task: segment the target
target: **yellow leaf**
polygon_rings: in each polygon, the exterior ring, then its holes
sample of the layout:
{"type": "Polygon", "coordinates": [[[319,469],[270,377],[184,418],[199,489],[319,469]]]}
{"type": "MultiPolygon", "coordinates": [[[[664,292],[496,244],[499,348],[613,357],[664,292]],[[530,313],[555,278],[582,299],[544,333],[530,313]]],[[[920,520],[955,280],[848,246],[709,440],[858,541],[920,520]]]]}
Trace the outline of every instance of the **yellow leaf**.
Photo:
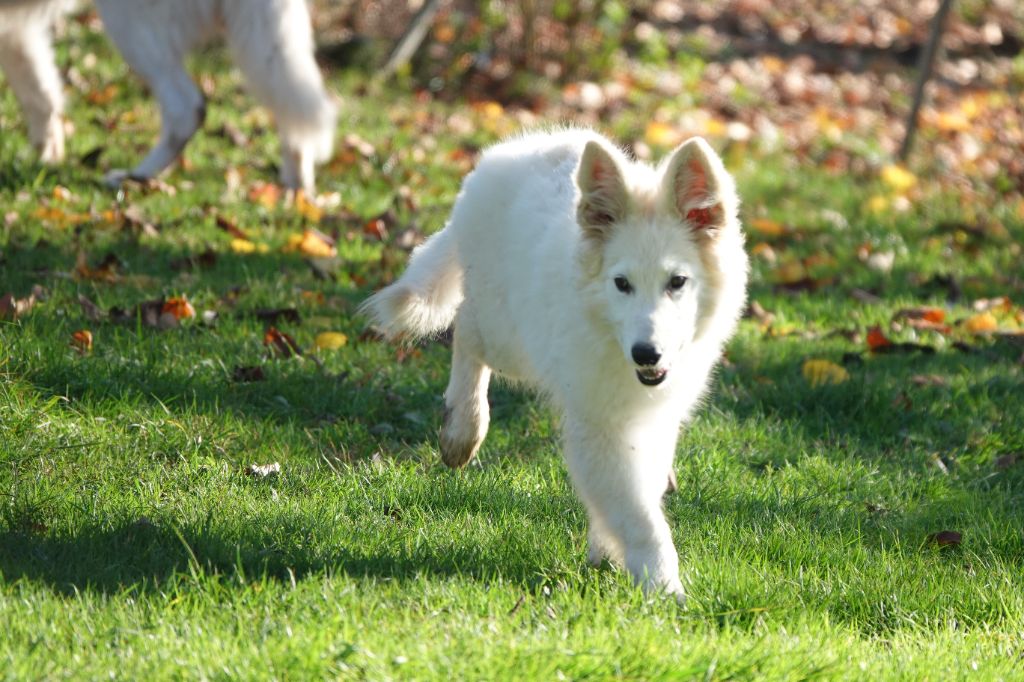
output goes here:
{"type": "Polygon", "coordinates": [[[475,110],[486,118],[494,120],[500,118],[504,113],[504,109],[501,104],[495,101],[483,101],[472,104],[474,110],[475,110]]]}
{"type": "Polygon", "coordinates": [[[917,181],[916,176],[901,165],[891,164],[884,167],[881,172],[881,178],[883,182],[895,191],[899,193],[903,193],[907,191],[915,185],[917,181]]]}
{"type": "Polygon", "coordinates": [[[295,202],[295,207],[298,213],[311,222],[320,222],[322,215],[322,209],[316,205],[315,201],[306,197],[305,191],[299,190],[296,195],[295,202]]]}
{"type": "Polygon", "coordinates": [[[231,240],[230,247],[234,253],[245,254],[254,253],[256,250],[256,244],[253,242],[245,239],[235,238],[231,240]]]}
{"type": "Polygon", "coordinates": [[[314,230],[307,229],[304,232],[298,245],[298,249],[304,254],[311,257],[326,258],[334,257],[337,253],[335,246],[322,234],[314,230]]]}
{"type": "Polygon", "coordinates": [[[338,332],[322,332],[315,337],[315,347],[322,349],[333,350],[345,346],[348,340],[345,334],[338,332]]]}
{"type": "Polygon", "coordinates": [[[716,119],[708,119],[704,125],[704,131],[705,135],[713,137],[718,136],[724,136],[727,129],[724,123],[716,119]]]}
{"type": "Polygon", "coordinates": [[[965,326],[971,333],[981,333],[993,331],[998,328],[998,322],[995,316],[990,311],[986,311],[972,316],[965,321],[965,326]]]}
{"type": "Polygon", "coordinates": [[[843,383],[849,379],[849,374],[846,369],[841,366],[827,360],[819,359],[809,359],[804,362],[802,369],[803,377],[814,387],[829,384],[835,385],[843,383]]]}
{"type": "Polygon", "coordinates": [[[656,121],[651,121],[646,126],[644,139],[649,145],[663,147],[673,147],[682,142],[682,134],[677,130],[667,124],[656,121]]]}
{"type": "Polygon", "coordinates": [[[882,195],[875,195],[870,198],[867,203],[867,209],[872,213],[876,214],[885,212],[889,207],[890,203],[888,198],[882,195]]]}

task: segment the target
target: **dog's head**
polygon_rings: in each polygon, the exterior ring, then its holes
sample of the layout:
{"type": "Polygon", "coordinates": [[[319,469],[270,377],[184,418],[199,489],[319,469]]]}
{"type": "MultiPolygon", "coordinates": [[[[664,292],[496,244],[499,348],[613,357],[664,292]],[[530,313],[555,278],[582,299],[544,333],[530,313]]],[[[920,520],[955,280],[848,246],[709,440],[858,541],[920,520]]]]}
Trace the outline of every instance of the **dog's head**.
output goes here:
{"type": "Polygon", "coordinates": [[[576,175],[580,194],[576,216],[583,234],[581,258],[591,305],[614,330],[627,362],[631,363],[641,384],[659,386],[668,376],[679,353],[704,337],[720,342],[731,333],[744,298],[747,266],[737,214],[739,202],[733,180],[714,151],[702,138],[692,138],[678,147],[657,169],[628,161],[622,154],[596,141],[587,142],[576,175]]]}

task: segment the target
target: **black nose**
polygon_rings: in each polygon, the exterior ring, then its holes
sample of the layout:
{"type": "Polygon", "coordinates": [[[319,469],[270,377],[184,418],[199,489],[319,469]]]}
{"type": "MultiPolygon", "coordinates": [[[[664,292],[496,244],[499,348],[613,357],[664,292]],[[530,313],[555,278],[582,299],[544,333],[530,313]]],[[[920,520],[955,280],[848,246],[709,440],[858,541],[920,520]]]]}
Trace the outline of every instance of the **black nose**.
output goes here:
{"type": "Polygon", "coordinates": [[[632,346],[631,353],[632,357],[636,364],[644,367],[657,365],[661,357],[659,352],[652,344],[646,343],[637,343],[632,346]]]}

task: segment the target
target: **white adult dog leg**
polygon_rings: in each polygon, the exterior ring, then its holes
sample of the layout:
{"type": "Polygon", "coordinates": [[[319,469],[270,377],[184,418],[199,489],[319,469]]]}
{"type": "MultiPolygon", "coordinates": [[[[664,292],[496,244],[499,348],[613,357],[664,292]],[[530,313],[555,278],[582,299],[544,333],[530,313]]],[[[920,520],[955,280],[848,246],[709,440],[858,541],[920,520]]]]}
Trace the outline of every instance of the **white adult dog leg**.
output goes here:
{"type": "Polygon", "coordinates": [[[107,32],[128,64],[149,86],[159,103],[161,114],[161,134],[157,143],[143,160],[131,171],[115,170],[107,174],[106,181],[113,186],[128,178],[144,180],[156,177],[176,160],[187,143],[202,124],[205,117],[205,102],[203,96],[184,69],[182,63],[188,44],[180,44],[169,34],[173,27],[161,27],[156,19],[159,14],[139,16],[137,12],[125,10],[119,2],[100,2],[99,7],[107,32]]]}
{"type": "Polygon", "coordinates": [[[445,464],[454,468],[463,466],[474,457],[486,435],[489,423],[489,409],[487,393],[491,370],[483,361],[478,336],[463,310],[459,312],[454,328],[451,376],[445,395],[445,418],[441,433],[440,443],[442,458],[445,464]]]}
{"type": "Polygon", "coordinates": [[[43,17],[37,17],[35,21],[13,30],[0,33],[0,65],[23,111],[29,131],[30,140],[39,151],[41,160],[45,163],[59,162],[64,158],[63,86],[56,65],[48,21],[43,17]]]}
{"type": "Polygon", "coordinates": [[[252,2],[248,0],[233,0],[224,4],[227,41],[253,95],[273,112],[281,140],[282,158],[280,172],[281,182],[285,187],[304,190],[308,194],[315,192],[315,164],[331,157],[337,106],[325,89],[321,73],[314,57],[314,46],[310,18],[305,0],[279,0],[275,2],[252,2]]]}

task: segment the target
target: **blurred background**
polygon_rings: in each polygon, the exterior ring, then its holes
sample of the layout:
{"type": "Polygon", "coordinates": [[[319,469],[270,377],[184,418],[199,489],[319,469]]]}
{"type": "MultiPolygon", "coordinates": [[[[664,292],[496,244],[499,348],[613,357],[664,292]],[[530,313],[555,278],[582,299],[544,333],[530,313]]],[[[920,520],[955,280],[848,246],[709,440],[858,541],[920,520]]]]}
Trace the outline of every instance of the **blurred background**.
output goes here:
{"type": "MultiPolygon", "coordinates": [[[[398,76],[422,98],[467,99],[494,115],[508,114],[525,124],[563,120],[582,121],[612,128],[641,157],[697,133],[723,142],[791,152],[829,172],[842,174],[896,155],[905,135],[917,69],[940,1],[656,0],[629,3],[616,0],[558,0],[490,1],[441,0],[422,44],[398,76]]],[[[979,182],[1003,194],[1024,191],[1024,51],[1024,3],[1013,0],[958,0],[942,26],[940,46],[921,112],[915,162],[920,170],[948,175],[949,182],[979,182]]],[[[408,28],[424,0],[344,1],[316,0],[315,21],[325,61],[379,63],[408,28]]]]}

